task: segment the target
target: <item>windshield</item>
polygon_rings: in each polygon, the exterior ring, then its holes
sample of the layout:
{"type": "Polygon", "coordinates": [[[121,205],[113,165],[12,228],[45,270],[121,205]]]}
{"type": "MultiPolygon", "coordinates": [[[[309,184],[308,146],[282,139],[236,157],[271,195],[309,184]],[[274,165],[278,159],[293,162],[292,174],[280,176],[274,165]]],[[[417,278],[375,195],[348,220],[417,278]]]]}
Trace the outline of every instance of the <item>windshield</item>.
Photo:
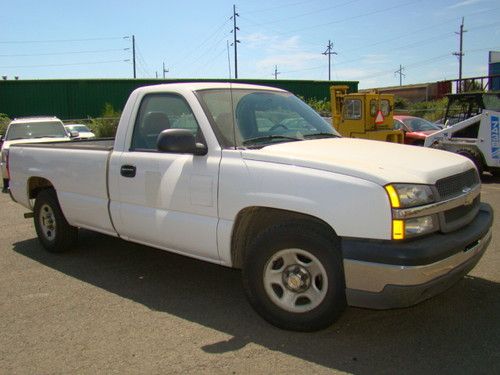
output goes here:
{"type": "Polygon", "coordinates": [[[90,132],[90,129],[88,128],[84,125],[65,125],[66,128],[71,131],[77,131],[81,133],[84,132],[90,132]]]}
{"type": "Polygon", "coordinates": [[[437,125],[430,122],[424,119],[420,118],[406,118],[401,120],[405,125],[411,129],[411,131],[423,131],[440,130],[440,129],[437,125]]]}
{"type": "Polygon", "coordinates": [[[37,138],[42,138],[46,137],[55,138],[67,137],[67,134],[61,122],[55,121],[51,121],[47,122],[42,122],[20,123],[12,123],[9,127],[6,136],[6,140],[26,139],[37,138]]]}
{"type": "Polygon", "coordinates": [[[214,131],[219,141],[223,147],[263,147],[272,143],[296,141],[305,139],[335,137],[339,136],[330,124],[323,119],[313,110],[295,96],[289,93],[259,90],[237,89],[216,89],[198,91],[200,99],[215,127],[214,131]]]}

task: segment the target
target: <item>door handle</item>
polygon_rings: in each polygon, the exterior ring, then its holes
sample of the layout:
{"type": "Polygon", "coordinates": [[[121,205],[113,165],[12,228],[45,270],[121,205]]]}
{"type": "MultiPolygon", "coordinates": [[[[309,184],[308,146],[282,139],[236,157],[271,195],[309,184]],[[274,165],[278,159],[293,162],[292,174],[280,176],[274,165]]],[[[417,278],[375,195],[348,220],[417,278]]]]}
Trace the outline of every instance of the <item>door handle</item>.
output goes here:
{"type": "Polygon", "coordinates": [[[136,167],[131,165],[125,165],[121,166],[121,171],[120,169],[121,176],[131,178],[135,177],[136,173],[136,167]]]}

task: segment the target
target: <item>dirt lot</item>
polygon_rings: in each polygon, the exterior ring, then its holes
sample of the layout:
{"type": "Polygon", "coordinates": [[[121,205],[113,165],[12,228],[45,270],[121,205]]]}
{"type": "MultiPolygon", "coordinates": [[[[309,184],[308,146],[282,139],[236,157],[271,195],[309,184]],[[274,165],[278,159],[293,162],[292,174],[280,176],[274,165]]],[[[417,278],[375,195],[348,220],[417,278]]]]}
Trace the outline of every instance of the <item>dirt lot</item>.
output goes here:
{"type": "Polygon", "coordinates": [[[255,314],[244,298],[239,272],[126,242],[83,230],[77,247],[70,253],[59,255],[45,253],[36,240],[32,220],[23,219],[24,208],[10,201],[6,193],[0,196],[0,374],[98,373],[218,373],[229,374],[264,373],[291,373],[418,374],[426,373],[473,374],[500,374],[500,181],[486,178],[482,193],[483,200],[493,205],[497,212],[492,243],[478,266],[463,280],[443,294],[412,308],[386,311],[377,311],[349,308],[338,322],[327,330],[310,334],[283,331],[270,326],[255,314]]]}

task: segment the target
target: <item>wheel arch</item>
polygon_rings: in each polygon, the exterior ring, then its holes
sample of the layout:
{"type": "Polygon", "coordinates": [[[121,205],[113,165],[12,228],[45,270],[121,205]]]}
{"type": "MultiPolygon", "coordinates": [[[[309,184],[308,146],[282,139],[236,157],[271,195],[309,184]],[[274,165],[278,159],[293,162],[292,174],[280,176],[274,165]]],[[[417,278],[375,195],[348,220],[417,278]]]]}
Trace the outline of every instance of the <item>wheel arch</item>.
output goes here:
{"type": "Polygon", "coordinates": [[[47,189],[51,188],[54,189],[54,185],[48,180],[42,177],[33,176],[28,179],[27,184],[27,193],[28,199],[36,199],[36,198],[41,191],[47,189]]]}
{"type": "Polygon", "coordinates": [[[245,257],[245,252],[251,240],[255,238],[258,234],[272,225],[283,224],[287,222],[298,221],[303,221],[317,225],[334,240],[338,240],[337,234],[331,226],[323,220],[317,217],[299,212],[260,206],[255,206],[242,209],[236,217],[231,236],[231,258],[232,266],[236,268],[242,268],[245,257]]]}

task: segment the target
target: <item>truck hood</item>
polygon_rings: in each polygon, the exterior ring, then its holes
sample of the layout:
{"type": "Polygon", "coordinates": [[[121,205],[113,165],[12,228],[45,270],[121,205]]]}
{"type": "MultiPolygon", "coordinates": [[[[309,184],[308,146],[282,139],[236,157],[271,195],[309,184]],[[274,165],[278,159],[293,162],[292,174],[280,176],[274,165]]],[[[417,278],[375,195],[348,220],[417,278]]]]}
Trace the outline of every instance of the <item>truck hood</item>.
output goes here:
{"type": "Polygon", "coordinates": [[[71,139],[68,137],[59,137],[55,138],[51,137],[45,137],[41,138],[36,138],[20,139],[8,141],[4,141],[3,145],[2,146],[2,150],[3,150],[9,149],[10,146],[16,144],[31,144],[35,143],[52,142],[59,142],[68,141],[71,139]]]}
{"type": "Polygon", "coordinates": [[[401,182],[423,184],[433,184],[439,179],[466,171],[474,167],[472,163],[466,158],[453,153],[434,149],[368,140],[345,138],[330,138],[324,139],[282,143],[268,146],[257,150],[242,150],[242,157],[247,160],[275,163],[327,171],[364,179],[382,185],[401,182]]]}

